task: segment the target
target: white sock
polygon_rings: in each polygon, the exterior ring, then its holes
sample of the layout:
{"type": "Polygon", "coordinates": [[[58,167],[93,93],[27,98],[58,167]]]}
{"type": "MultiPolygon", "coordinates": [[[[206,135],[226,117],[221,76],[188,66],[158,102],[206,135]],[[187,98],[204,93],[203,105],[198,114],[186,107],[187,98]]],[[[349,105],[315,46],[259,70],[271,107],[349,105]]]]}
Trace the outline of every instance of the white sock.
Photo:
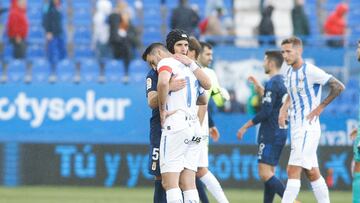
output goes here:
{"type": "Polygon", "coordinates": [[[312,185],[313,192],[316,198],[318,203],[330,203],[329,194],[328,188],[325,181],[323,177],[321,176],[318,180],[311,182],[311,187],[312,185]]]}
{"type": "Polygon", "coordinates": [[[183,201],[182,192],[180,188],[174,188],[166,191],[166,195],[167,203],[183,203],[183,201]]]}
{"type": "Polygon", "coordinates": [[[198,191],[195,189],[191,190],[183,191],[184,199],[184,203],[198,203],[200,202],[199,199],[198,191]]]}
{"type": "Polygon", "coordinates": [[[300,190],[300,188],[301,184],[299,179],[288,179],[285,191],[283,196],[282,199],[281,203],[293,203],[295,200],[300,190]]]}
{"type": "Polygon", "coordinates": [[[227,203],[229,202],[226,197],[220,184],[214,175],[209,171],[204,175],[204,176],[199,179],[205,184],[207,188],[213,196],[217,201],[219,203],[227,203]]]}

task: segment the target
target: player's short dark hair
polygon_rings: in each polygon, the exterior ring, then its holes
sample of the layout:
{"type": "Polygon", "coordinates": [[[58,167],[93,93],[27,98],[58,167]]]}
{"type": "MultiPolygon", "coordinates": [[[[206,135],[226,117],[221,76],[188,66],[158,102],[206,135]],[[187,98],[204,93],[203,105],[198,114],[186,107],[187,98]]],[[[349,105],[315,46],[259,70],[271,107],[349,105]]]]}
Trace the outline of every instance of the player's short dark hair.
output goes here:
{"type": "Polygon", "coordinates": [[[205,47],[206,47],[211,50],[212,49],[212,45],[211,44],[207,42],[202,41],[200,42],[201,48],[201,52],[203,52],[205,47]]]}
{"type": "Polygon", "coordinates": [[[179,29],[175,29],[171,31],[170,31],[167,36],[166,39],[166,46],[169,51],[173,54],[175,53],[174,48],[174,46],[178,41],[185,40],[189,42],[189,37],[186,31],[179,29]]]}
{"type": "Polygon", "coordinates": [[[200,53],[202,48],[201,49],[201,44],[199,42],[195,37],[191,36],[189,39],[189,51],[195,51],[195,58],[197,59],[200,53]]]}
{"type": "Polygon", "coordinates": [[[282,55],[281,51],[277,50],[269,50],[265,52],[265,54],[269,60],[274,61],[277,68],[280,69],[282,65],[284,60],[282,55]]]}
{"type": "Polygon", "coordinates": [[[158,42],[154,43],[153,43],[148,46],[145,50],[142,55],[142,58],[145,62],[147,57],[147,56],[153,52],[153,50],[158,49],[156,48],[160,48],[166,50],[167,50],[165,46],[161,43],[158,42]]]}
{"type": "Polygon", "coordinates": [[[297,46],[302,47],[303,45],[302,40],[300,38],[293,36],[294,37],[290,37],[285,39],[281,42],[281,45],[288,44],[292,44],[293,46],[297,46]]]}

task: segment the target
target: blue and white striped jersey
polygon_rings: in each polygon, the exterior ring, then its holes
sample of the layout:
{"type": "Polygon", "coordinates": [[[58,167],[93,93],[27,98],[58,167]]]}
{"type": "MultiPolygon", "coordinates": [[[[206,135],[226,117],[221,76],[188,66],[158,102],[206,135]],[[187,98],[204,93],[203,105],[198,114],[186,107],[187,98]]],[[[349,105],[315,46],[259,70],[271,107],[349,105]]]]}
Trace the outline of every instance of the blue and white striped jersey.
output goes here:
{"type": "MultiPolygon", "coordinates": [[[[319,105],[321,101],[321,97],[322,85],[325,85],[332,76],[316,66],[308,63],[304,63],[301,68],[297,69],[293,69],[290,65],[286,73],[286,79],[285,83],[289,94],[291,99],[291,106],[289,115],[291,128],[292,130],[297,129],[309,124],[305,117],[315,108],[319,105]]],[[[320,125],[319,120],[317,117],[310,126],[314,126],[314,130],[320,130],[320,125]]]]}

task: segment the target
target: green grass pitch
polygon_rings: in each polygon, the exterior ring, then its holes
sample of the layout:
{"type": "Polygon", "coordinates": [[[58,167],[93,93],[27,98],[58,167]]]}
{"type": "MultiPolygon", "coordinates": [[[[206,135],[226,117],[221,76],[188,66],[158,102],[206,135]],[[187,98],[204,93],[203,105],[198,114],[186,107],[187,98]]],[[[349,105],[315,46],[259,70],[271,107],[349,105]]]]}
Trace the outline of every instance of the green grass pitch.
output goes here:
{"type": "MultiPolygon", "coordinates": [[[[0,187],[0,203],[151,203],[153,190],[152,188],[127,188],[117,187],[113,188],[91,187],[58,187],[50,186],[48,187],[24,187],[8,188],[0,187]]],[[[261,203],[263,194],[261,190],[256,190],[230,189],[226,188],[225,192],[230,202],[257,203],[261,203]]],[[[331,203],[342,203],[351,202],[351,191],[330,191],[331,203]]],[[[315,203],[316,201],[311,191],[302,190],[298,198],[302,203],[315,203]]],[[[209,194],[210,202],[217,202],[212,198],[209,194]]],[[[280,199],[276,197],[274,203],[279,203],[280,199]]]]}

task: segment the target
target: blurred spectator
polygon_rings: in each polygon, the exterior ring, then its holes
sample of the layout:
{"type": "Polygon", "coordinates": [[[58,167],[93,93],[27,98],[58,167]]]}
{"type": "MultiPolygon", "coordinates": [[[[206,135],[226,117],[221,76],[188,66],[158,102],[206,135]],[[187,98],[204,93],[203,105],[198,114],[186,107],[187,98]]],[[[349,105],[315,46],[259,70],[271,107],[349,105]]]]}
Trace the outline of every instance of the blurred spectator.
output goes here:
{"type": "Polygon", "coordinates": [[[331,47],[342,47],[344,44],[344,40],[343,38],[346,32],[347,25],[346,21],[345,16],[348,11],[348,5],[345,3],[341,3],[336,6],[335,12],[334,10],[328,17],[324,25],[324,33],[329,36],[332,37],[339,37],[341,38],[331,39],[327,40],[327,45],[331,47]]]}
{"type": "Polygon", "coordinates": [[[110,0],[98,0],[96,4],[96,10],[93,19],[93,32],[92,47],[95,48],[95,53],[100,65],[102,76],[104,72],[105,61],[104,60],[109,57],[110,53],[109,41],[110,31],[110,27],[108,23],[107,22],[109,16],[112,10],[112,5],[110,0]]]}
{"type": "Polygon", "coordinates": [[[295,0],[295,5],[291,12],[293,25],[293,33],[295,36],[304,37],[310,35],[309,25],[307,17],[304,11],[304,0],[295,0]]]}
{"type": "Polygon", "coordinates": [[[259,44],[262,45],[267,44],[271,45],[275,45],[275,41],[274,37],[275,33],[274,30],[274,26],[271,17],[272,17],[272,13],[274,9],[274,7],[270,5],[269,4],[262,12],[262,17],[258,28],[259,40],[259,44]]]}
{"type": "Polygon", "coordinates": [[[324,31],[323,26],[327,17],[327,13],[326,6],[327,0],[316,0],[316,8],[317,22],[319,29],[320,33],[324,33],[324,31]]]}
{"type": "Polygon", "coordinates": [[[205,36],[205,40],[214,46],[217,44],[222,43],[228,43],[233,44],[233,41],[229,38],[224,37],[226,36],[235,34],[234,33],[232,20],[229,18],[223,18],[224,11],[223,9],[219,7],[214,11],[212,15],[209,16],[203,20],[199,23],[199,28],[203,38],[205,36]]]}
{"type": "Polygon", "coordinates": [[[7,33],[10,40],[13,46],[13,57],[17,59],[24,59],[26,56],[26,46],[27,48],[26,40],[28,33],[29,28],[28,19],[26,13],[26,0],[12,0],[11,3],[11,7],[9,11],[9,14],[7,26],[7,33]]]}
{"type": "Polygon", "coordinates": [[[234,90],[229,90],[230,100],[225,102],[225,104],[223,108],[224,112],[233,113],[245,113],[245,106],[241,104],[241,103],[236,100],[236,94],[234,90]]]}
{"type": "Polygon", "coordinates": [[[223,9],[219,7],[208,17],[208,20],[207,25],[204,31],[205,31],[204,34],[207,35],[212,35],[221,36],[226,35],[226,30],[222,25],[221,19],[223,15],[223,9]]]}
{"type": "Polygon", "coordinates": [[[0,8],[0,15],[4,13],[9,9],[6,8],[0,8]]]}
{"type": "Polygon", "coordinates": [[[191,8],[187,5],[187,0],[179,0],[179,5],[177,8],[173,9],[171,16],[170,28],[173,29],[180,29],[186,31],[189,35],[193,35],[195,34],[195,30],[200,20],[200,18],[198,14],[191,8]]]}
{"type": "Polygon", "coordinates": [[[212,15],[214,12],[215,11],[220,8],[224,13],[225,9],[225,8],[223,0],[206,0],[205,15],[208,16],[212,15]]]}
{"type": "Polygon", "coordinates": [[[113,12],[109,17],[110,31],[110,43],[112,48],[113,54],[114,59],[122,59],[124,64],[124,73],[123,82],[128,84],[129,78],[129,67],[133,53],[133,47],[137,46],[139,43],[137,32],[135,28],[131,23],[131,12],[126,1],[119,1],[113,12]]]}
{"type": "Polygon", "coordinates": [[[57,62],[65,58],[67,54],[65,44],[65,38],[64,34],[65,34],[63,29],[62,22],[63,17],[61,11],[61,4],[60,0],[50,0],[48,7],[46,8],[43,16],[43,20],[42,24],[46,33],[46,42],[47,46],[46,50],[47,56],[52,68],[52,73],[49,78],[49,82],[56,82],[56,76],[55,71],[57,62]]]}

